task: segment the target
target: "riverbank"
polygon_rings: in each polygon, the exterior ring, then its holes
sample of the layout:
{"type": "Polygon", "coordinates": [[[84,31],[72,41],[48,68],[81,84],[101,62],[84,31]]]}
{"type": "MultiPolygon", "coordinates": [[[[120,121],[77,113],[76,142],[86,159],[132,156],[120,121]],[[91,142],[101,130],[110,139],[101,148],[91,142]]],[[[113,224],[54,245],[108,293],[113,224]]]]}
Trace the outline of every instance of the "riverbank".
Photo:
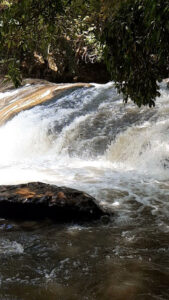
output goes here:
{"type": "MultiPolygon", "coordinates": [[[[28,63],[24,63],[21,69],[21,73],[23,78],[21,85],[23,85],[25,81],[24,78],[31,78],[36,80],[36,83],[41,80],[59,84],[62,83],[89,83],[93,82],[97,83],[101,83],[103,84],[110,81],[111,77],[103,61],[94,63],[88,62],[89,63],[81,62],[77,65],[75,70],[69,72],[66,70],[62,73],[57,69],[55,69],[52,65],[48,63],[44,63],[36,59],[32,62],[28,63]]],[[[1,70],[0,77],[0,88],[6,85],[3,84],[4,76],[3,70],[1,70]]]]}

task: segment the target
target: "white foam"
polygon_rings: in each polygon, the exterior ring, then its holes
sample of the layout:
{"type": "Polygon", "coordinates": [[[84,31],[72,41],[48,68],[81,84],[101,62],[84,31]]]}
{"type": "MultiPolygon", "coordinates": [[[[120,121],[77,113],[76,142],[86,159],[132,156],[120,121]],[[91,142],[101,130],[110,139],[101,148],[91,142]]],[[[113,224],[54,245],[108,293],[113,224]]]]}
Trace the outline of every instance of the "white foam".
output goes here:
{"type": "Polygon", "coordinates": [[[4,254],[6,255],[17,254],[21,254],[25,251],[24,250],[23,246],[15,241],[10,241],[6,239],[7,240],[2,239],[4,240],[0,240],[0,255],[4,254]]]}

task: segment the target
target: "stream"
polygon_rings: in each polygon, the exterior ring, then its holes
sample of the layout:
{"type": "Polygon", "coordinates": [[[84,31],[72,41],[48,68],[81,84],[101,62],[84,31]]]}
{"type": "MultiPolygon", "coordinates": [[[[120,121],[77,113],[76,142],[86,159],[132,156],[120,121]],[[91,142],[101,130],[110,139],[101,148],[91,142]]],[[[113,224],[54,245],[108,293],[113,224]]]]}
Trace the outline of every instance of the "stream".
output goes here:
{"type": "Polygon", "coordinates": [[[102,85],[94,84],[88,87],[72,87],[35,106],[19,111],[19,99],[26,95],[27,102],[31,101],[30,91],[40,87],[44,91],[45,83],[27,84],[18,89],[0,92],[1,111],[9,105],[18,112],[14,115],[10,114],[8,120],[0,126],[0,184],[16,184],[37,181],[74,188],[85,191],[95,197],[102,206],[115,214],[109,224],[104,224],[99,221],[83,225],[75,224],[55,224],[47,219],[41,222],[31,221],[21,221],[0,219],[0,299],[5,300],[138,300],[154,299],[159,300],[169,300],[169,117],[169,92],[165,83],[161,83],[161,96],[157,98],[155,108],[142,107],[138,108],[131,102],[124,104],[122,100],[122,96],[116,93],[113,82],[102,85]]]}

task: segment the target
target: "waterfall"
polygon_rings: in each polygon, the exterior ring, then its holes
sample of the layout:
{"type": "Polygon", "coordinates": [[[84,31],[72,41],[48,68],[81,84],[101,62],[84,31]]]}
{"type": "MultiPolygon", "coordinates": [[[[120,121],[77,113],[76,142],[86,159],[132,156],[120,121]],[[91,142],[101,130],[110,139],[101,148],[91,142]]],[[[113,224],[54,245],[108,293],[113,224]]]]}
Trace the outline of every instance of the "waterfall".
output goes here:
{"type": "MultiPolygon", "coordinates": [[[[1,142],[0,153],[0,184],[12,184],[31,181],[40,181],[83,189],[105,202],[109,202],[105,198],[109,189],[114,188],[119,191],[126,192],[128,199],[134,194],[139,201],[143,201],[142,193],[143,185],[165,182],[169,180],[169,138],[169,122],[168,118],[169,104],[169,93],[164,84],[161,85],[161,97],[157,99],[155,108],[144,107],[139,109],[131,102],[124,104],[122,100],[122,96],[117,94],[114,84],[111,82],[104,85],[95,84],[79,87],[73,86],[60,94],[53,95],[32,107],[25,109],[25,102],[28,104],[44,94],[48,94],[56,88],[54,84],[45,86],[40,85],[24,86],[19,89],[6,92],[0,94],[1,101],[1,113],[8,105],[12,103],[11,111],[15,110],[14,114],[9,114],[9,120],[0,126],[0,138],[1,142]]],[[[160,194],[162,189],[156,186],[160,194]]],[[[145,188],[145,198],[148,196],[145,188]]],[[[155,190],[150,192],[154,195],[155,190]]]]}

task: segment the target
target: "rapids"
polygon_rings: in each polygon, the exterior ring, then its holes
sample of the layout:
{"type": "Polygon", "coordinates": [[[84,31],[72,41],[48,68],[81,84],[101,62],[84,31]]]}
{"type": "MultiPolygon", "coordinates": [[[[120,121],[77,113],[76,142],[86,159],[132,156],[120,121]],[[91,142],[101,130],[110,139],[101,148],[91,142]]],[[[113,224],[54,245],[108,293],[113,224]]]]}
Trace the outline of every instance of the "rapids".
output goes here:
{"type": "MultiPolygon", "coordinates": [[[[45,102],[18,112],[20,103],[24,107],[22,99],[25,92],[27,104],[35,98],[36,86],[27,85],[17,90],[0,93],[1,104],[0,111],[6,111],[6,104],[12,103],[11,110],[16,112],[9,115],[9,120],[2,124],[0,128],[0,184],[14,184],[32,181],[39,181],[59,185],[64,185],[86,191],[99,200],[100,204],[115,212],[113,222],[107,226],[99,224],[87,225],[83,227],[67,225],[57,226],[47,221],[41,224],[0,220],[1,237],[0,242],[0,295],[2,299],[59,299],[63,300],[124,299],[169,299],[169,182],[169,92],[163,82],[161,86],[161,97],[157,99],[155,108],[138,108],[130,102],[126,106],[123,102],[121,95],[117,94],[112,82],[103,85],[93,84],[89,87],[80,87],[72,86],[61,93],[53,95],[45,102]]],[[[44,96],[45,84],[41,84],[40,87],[44,96]]]]}

